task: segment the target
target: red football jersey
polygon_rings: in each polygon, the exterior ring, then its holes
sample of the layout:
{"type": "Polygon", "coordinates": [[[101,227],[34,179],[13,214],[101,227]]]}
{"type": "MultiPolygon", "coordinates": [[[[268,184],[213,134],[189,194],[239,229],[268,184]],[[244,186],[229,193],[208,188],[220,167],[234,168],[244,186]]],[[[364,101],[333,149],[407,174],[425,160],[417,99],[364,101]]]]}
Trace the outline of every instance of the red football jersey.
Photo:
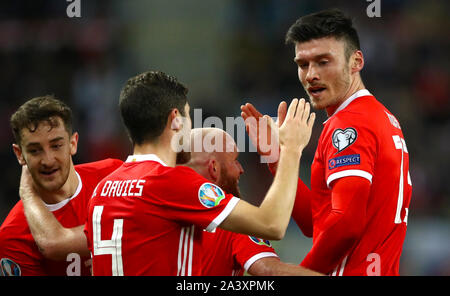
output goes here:
{"type": "Polygon", "coordinates": [[[182,166],[172,167],[167,166],[154,154],[129,156],[126,162],[117,170],[99,183],[90,202],[88,219],[85,229],[93,261],[93,275],[202,275],[202,253],[201,240],[203,229],[213,231],[229,214],[237,203],[239,199],[222,191],[218,186],[211,183],[190,168],[182,166]]]}
{"type": "MultiPolygon", "coordinates": [[[[333,266],[332,275],[399,275],[399,261],[406,232],[408,211],[412,190],[412,186],[409,171],[409,155],[400,125],[396,118],[366,90],[361,90],[346,100],[324,124],[324,128],[321,134],[311,169],[311,189],[314,193],[311,202],[313,222],[313,247],[316,239],[325,231],[324,223],[331,208],[331,198],[333,181],[347,176],[358,176],[369,180],[371,184],[366,213],[366,221],[354,221],[354,223],[366,223],[363,235],[354,245],[338,266],[333,266]]],[[[329,250],[333,253],[333,246],[329,245],[329,250]]]]}
{"type": "MultiPolygon", "coordinates": [[[[0,228],[0,275],[20,275],[29,276],[34,275],[39,276],[56,275],[54,276],[77,275],[90,275],[90,266],[85,266],[85,262],[89,257],[81,257],[76,254],[69,255],[66,261],[57,261],[47,260],[39,251],[30,231],[25,215],[22,201],[19,201],[12,209],[0,228]]],[[[75,193],[73,196],[56,204],[47,205],[48,209],[52,212],[60,223],[65,227],[70,228],[82,225],[85,223],[87,215],[87,206],[93,191],[98,182],[121,165],[123,161],[112,159],[108,159],[100,161],[78,165],[74,166],[78,177],[79,183],[75,193]]]]}
{"type": "Polygon", "coordinates": [[[272,247],[270,241],[217,228],[214,232],[204,232],[202,240],[203,264],[203,271],[202,275],[209,276],[242,276],[250,267],[253,263],[262,258],[269,257],[278,257],[275,251],[272,247]]]}

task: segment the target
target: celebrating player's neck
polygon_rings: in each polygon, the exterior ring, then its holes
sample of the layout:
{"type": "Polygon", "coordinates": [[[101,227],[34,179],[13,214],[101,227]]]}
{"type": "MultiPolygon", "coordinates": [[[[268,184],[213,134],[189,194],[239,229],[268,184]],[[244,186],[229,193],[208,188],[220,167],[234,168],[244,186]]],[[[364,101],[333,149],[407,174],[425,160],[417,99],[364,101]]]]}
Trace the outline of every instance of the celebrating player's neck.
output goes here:
{"type": "Polygon", "coordinates": [[[147,142],[139,145],[135,144],[133,152],[134,155],[154,154],[159,158],[166,164],[171,167],[175,167],[176,163],[176,154],[170,147],[170,141],[168,145],[167,142],[163,140],[160,140],[155,142],[147,142]]]}
{"type": "Polygon", "coordinates": [[[80,182],[73,165],[72,163],[66,182],[57,190],[48,190],[41,186],[36,186],[35,188],[38,194],[44,202],[48,205],[56,204],[65,200],[72,197],[76,192],[80,182]]]}
{"type": "Polygon", "coordinates": [[[365,87],[359,74],[350,82],[349,86],[345,92],[341,95],[336,98],[333,103],[326,107],[327,116],[329,117],[333,115],[338,107],[343,103],[355,93],[360,90],[365,89],[365,87]]]}

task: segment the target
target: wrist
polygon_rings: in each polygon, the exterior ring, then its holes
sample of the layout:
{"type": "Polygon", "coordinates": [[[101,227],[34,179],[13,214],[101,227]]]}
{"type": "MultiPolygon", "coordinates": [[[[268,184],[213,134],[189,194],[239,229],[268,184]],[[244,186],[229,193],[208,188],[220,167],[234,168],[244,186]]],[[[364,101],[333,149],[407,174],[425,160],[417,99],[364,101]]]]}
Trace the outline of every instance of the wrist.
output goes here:
{"type": "Polygon", "coordinates": [[[20,187],[19,190],[19,196],[22,201],[27,201],[32,200],[36,198],[34,190],[30,188],[26,187],[20,187]]]}
{"type": "Polygon", "coordinates": [[[301,157],[303,148],[294,148],[285,146],[281,146],[280,149],[280,157],[281,159],[281,155],[288,155],[291,157],[296,157],[300,158],[301,157]]]}

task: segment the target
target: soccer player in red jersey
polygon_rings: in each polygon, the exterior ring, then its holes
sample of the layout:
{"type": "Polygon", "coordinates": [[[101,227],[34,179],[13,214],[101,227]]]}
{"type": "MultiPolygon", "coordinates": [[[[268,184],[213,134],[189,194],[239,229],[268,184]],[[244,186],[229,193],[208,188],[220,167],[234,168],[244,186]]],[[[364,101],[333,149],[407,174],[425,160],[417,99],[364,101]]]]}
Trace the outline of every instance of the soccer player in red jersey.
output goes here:
{"type": "MultiPolygon", "coordinates": [[[[320,275],[320,274],[297,265],[281,262],[271,245],[270,241],[251,236],[224,230],[219,227],[213,232],[203,232],[202,244],[203,266],[202,275],[211,276],[242,276],[246,270],[250,275],[258,276],[273,275],[320,275]]],[[[191,136],[191,157],[187,165],[204,177],[217,185],[226,192],[240,198],[239,181],[240,176],[244,171],[238,159],[239,153],[235,142],[231,136],[223,130],[215,128],[192,129],[191,136]]]]}
{"type": "Polygon", "coordinates": [[[294,202],[301,152],[309,140],[315,116],[309,113],[309,105],[303,100],[294,99],[288,109],[286,119],[279,129],[280,139],[280,158],[277,172],[272,185],[260,207],[256,207],[225,192],[218,186],[208,181],[189,167],[175,166],[180,146],[189,145],[191,123],[186,95],[188,90],[174,78],[161,72],[146,72],[128,80],[121,93],[119,104],[122,118],[134,146],[134,152],[119,169],[101,181],[94,192],[89,205],[88,219],[85,228],[92,257],[93,275],[202,275],[201,237],[203,230],[212,231],[217,227],[269,239],[280,239],[284,236],[294,202]]]}
{"type": "MultiPolygon", "coordinates": [[[[29,175],[31,187],[26,188],[21,186],[19,193],[21,197],[30,195],[23,190],[34,190],[43,200],[38,200],[44,207],[48,208],[47,212],[55,217],[63,226],[75,229],[72,234],[80,233],[86,218],[86,209],[88,201],[96,185],[101,179],[121,165],[122,161],[111,159],[73,166],[72,157],[77,152],[78,134],[72,132],[72,116],[70,108],[60,101],[50,96],[33,98],[24,104],[11,116],[11,124],[15,140],[13,148],[19,162],[23,167],[22,175],[29,175]]],[[[40,234],[44,233],[50,237],[59,237],[58,233],[47,233],[48,229],[39,229],[40,221],[35,221],[29,225],[23,208],[28,205],[27,201],[19,201],[10,212],[0,228],[0,275],[89,275],[89,267],[85,265],[85,261],[89,260],[89,253],[78,254],[68,257],[61,257],[60,247],[52,240],[45,240],[40,234]],[[60,260],[50,260],[46,257],[60,260]],[[38,227],[33,229],[32,224],[38,227]]]]}
{"type": "MultiPolygon", "coordinates": [[[[270,241],[228,231],[218,228],[213,232],[203,232],[202,245],[201,251],[203,256],[202,275],[242,275],[247,269],[250,275],[322,275],[318,273],[296,265],[281,262],[271,245],[270,241]]],[[[234,140],[222,130],[213,128],[191,130],[191,158],[187,165],[206,178],[228,192],[240,198],[238,180],[243,171],[242,167],[237,159],[238,153],[234,140]],[[196,152],[192,144],[198,139],[203,142],[204,137],[208,137],[213,140],[218,139],[218,147],[208,148],[209,153],[203,148],[196,152]],[[224,138],[222,142],[219,138],[224,138]]],[[[81,228],[65,229],[46,207],[42,205],[36,192],[30,191],[22,193],[21,198],[27,206],[26,214],[32,226],[39,228],[39,235],[47,241],[52,241],[54,252],[60,254],[61,258],[65,258],[69,254],[88,254],[86,239],[81,228]]],[[[22,192],[32,181],[27,169],[23,169],[21,181],[22,192]]],[[[47,251],[45,255],[49,255],[47,251]]]]}
{"type": "MultiPolygon", "coordinates": [[[[400,124],[394,115],[388,110],[365,88],[360,75],[364,62],[357,33],[352,25],[352,21],[337,10],[327,10],[302,17],[293,24],[286,35],[286,41],[295,45],[295,61],[298,66],[298,76],[314,108],[324,109],[329,117],[323,124],[323,128],[311,168],[311,190],[299,179],[293,217],[304,233],[313,236],[313,246],[300,265],[331,275],[398,275],[400,257],[406,232],[408,212],[412,190],[412,185],[409,170],[409,155],[400,124]]],[[[241,107],[244,119],[263,116],[250,104],[241,107]]],[[[283,122],[286,106],[283,102],[278,109],[279,123],[283,122]]],[[[277,165],[271,164],[272,171],[277,165]]]]}

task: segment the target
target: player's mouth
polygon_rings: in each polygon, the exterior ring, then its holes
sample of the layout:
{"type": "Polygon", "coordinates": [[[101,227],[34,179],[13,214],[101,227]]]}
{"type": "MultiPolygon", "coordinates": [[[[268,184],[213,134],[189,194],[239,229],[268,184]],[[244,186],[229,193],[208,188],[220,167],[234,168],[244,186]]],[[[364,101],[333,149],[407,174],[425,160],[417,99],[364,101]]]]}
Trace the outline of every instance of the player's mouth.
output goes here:
{"type": "Polygon", "coordinates": [[[320,86],[313,86],[308,88],[308,92],[311,96],[315,98],[319,97],[322,93],[322,92],[326,90],[326,87],[320,86]]]}
{"type": "Polygon", "coordinates": [[[49,169],[41,170],[38,172],[43,176],[47,178],[50,178],[54,176],[59,169],[57,168],[53,169],[49,169]]]}

